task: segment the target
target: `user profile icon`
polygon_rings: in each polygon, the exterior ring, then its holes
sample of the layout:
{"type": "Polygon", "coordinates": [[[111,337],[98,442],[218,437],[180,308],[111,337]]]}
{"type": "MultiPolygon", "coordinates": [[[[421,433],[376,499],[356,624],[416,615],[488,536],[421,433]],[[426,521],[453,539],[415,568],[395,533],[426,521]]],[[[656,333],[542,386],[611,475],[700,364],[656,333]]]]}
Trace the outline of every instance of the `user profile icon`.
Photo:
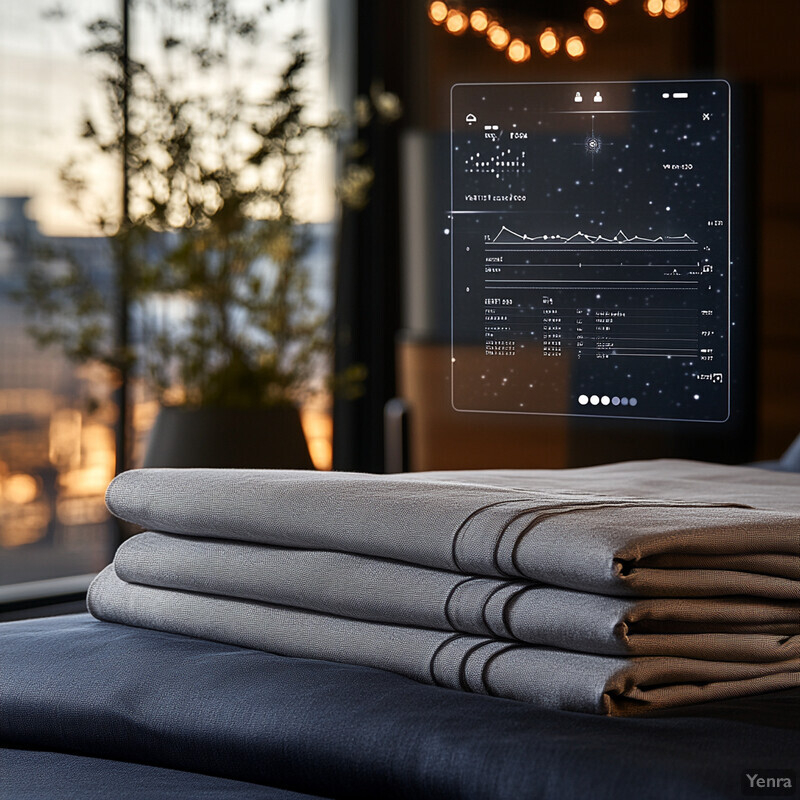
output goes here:
{"type": "Polygon", "coordinates": [[[600,92],[601,91],[597,91],[593,99],[594,102],[599,103],[603,101],[603,98],[600,92]]]}

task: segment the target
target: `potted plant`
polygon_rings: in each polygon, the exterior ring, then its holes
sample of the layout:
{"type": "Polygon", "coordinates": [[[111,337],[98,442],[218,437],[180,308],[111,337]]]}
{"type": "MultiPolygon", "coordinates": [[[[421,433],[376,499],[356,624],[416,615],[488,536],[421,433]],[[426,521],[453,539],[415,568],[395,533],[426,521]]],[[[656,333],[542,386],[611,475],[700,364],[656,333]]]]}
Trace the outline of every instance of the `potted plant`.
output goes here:
{"type": "Polygon", "coordinates": [[[104,61],[108,108],[104,119],[86,118],[82,137],[95,157],[125,163],[125,184],[122,213],[97,211],[87,174],[93,163],[76,159],[65,165],[61,176],[73,203],[94,217],[111,242],[114,293],[104,292],[94,275],[68,253],[52,254],[32,266],[23,298],[32,317],[31,332],[41,344],[57,344],[75,361],[99,361],[115,372],[141,379],[163,404],[144,463],[153,466],[311,466],[296,408],[319,387],[330,345],[326,316],[311,299],[305,253],[309,242],[295,215],[295,183],[311,137],[331,129],[330,125],[307,120],[303,82],[307,58],[300,35],[286,45],[286,63],[273,89],[258,97],[230,80],[233,54],[258,40],[257,20],[238,17],[227,2],[199,4],[208,10],[207,27],[200,43],[167,36],[162,44],[168,59],[181,52],[186,73],[161,74],[145,64],[128,59],[120,24],[101,19],[89,27],[94,41],[88,53],[104,61]],[[219,90],[220,75],[228,75],[224,92],[219,90]]]}

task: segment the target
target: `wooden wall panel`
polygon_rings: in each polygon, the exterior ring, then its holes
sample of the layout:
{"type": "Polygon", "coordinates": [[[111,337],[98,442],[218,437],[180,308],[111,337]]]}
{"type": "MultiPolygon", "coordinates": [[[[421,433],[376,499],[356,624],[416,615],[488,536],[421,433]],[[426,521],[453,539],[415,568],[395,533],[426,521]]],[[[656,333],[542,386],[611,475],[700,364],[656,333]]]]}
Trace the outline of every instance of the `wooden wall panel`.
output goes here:
{"type": "Polygon", "coordinates": [[[717,2],[718,26],[719,74],[752,85],[759,94],[761,111],[758,123],[760,143],[759,218],[757,222],[760,230],[758,286],[759,379],[758,436],[757,457],[768,459],[777,458],[800,431],[800,202],[797,186],[800,175],[800,150],[797,146],[796,133],[800,124],[800,68],[796,24],[800,10],[795,0],[771,0],[757,4],[743,0],[717,2]]]}
{"type": "Polygon", "coordinates": [[[410,453],[412,470],[514,468],[558,468],[567,466],[567,430],[564,418],[546,418],[534,416],[457,412],[450,406],[450,345],[401,342],[398,346],[400,393],[410,406],[410,453]]]}

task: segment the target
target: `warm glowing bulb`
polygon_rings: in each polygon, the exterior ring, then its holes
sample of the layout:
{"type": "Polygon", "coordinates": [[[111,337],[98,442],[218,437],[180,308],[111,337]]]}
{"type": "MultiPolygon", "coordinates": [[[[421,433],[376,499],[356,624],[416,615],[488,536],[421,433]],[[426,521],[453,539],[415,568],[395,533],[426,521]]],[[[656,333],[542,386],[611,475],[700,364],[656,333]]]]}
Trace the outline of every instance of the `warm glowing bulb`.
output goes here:
{"type": "Polygon", "coordinates": [[[473,30],[479,33],[485,32],[489,24],[489,18],[487,12],[482,9],[479,9],[472,12],[470,16],[470,23],[473,30]]]}
{"type": "Polygon", "coordinates": [[[495,22],[492,22],[487,29],[487,35],[491,46],[498,50],[504,49],[508,44],[511,38],[507,29],[495,22]]]}
{"type": "Polygon", "coordinates": [[[22,473],[17,473],[8,477],[3,488],[3,495],[6,500],[14,504],[23,505],[32,502],[37,496],[39,489],[38,483],[34,477],[30,475],[22,473]]]}
{"type": "Polygon", "coordinates": [[[588,27],[595,32],[600,32],[605,28],[606,22],[605,18],[600,10],[593,7],[586,8],[584,15],[584,19],[588,27]]]}
{"type": "Polygon", "coordinates": [[[609,5],[615,5],[620,0],[605,0],[605,2],[609,5]]]}
{"type": "Polygon", "coordinates": [[[458,35],[466,31],[468,24],[468,19],[464,13],[456,9],[452,9],[448,13],[445,26],[448,31],[453,34],[458,35]]]}
{"type": "Polygon", "coordinates": [[[428,14],[431,21],[438,25],[443,23],[447,17],[449,10],[447,4],[441,0],[435,0],[429,4],[428,14]]]}
{"type": "Polygon", "coordinates": [[[555,31],[551,28],[547,28],[539,35],[539,46],[542,52],[546,56],[552,56],[559,48],[559,41],[555,31]]]}
{"type": "Polygon", "coordinates": [[[664,13],[668,18],[672,18],[683,12],[685,9],[687,4],[686,0],[664,0],[664,13]]]}
{"type": "Polygon", "coordinates": [[[430,3],[428,11],[429,17],[436,25],[441,24],[448,17],[448,8],[445,2],[438,0],[433,0],[435,1],[430,3]]]}
{"type": "Polygon", "coordinates": [[[664,9],[664,0],[645,0],[644,7],[645,11],[651,16],[655,17],[660,15],[664,9]]]}
{"type": "Polygon", "coordinates": [[[530,46],[518,38],[514,38],[509,45],[506,54],[509,59],[510,60],[515,63],[522,63],[530,58],[530,46]]]}
{"type": "Polygon", "coordinates": [[[585,54],[585,46],[583,41],[580,36],[571,36],[565,43],[565,49],[570,58],[577,59],[582,58],[585,54]]]}

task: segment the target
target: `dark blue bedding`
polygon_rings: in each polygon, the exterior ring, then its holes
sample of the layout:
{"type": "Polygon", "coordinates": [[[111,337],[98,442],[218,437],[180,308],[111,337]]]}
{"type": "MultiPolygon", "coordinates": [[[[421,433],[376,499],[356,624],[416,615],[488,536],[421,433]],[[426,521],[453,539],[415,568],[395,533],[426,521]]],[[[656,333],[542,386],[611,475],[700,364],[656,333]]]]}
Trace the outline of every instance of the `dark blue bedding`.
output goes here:
{"type": "MultiPolygon", "coordinates": [[[[282,656],[100,621],[82,615],[1,624],[0,629],[0,747],[47,751],[174,769],[326,797],[523,798],[654,798],[709,799],[740,796],[743,770],[800,768],[800,693],[793,691],[684,709],[679,715],[626,719],[540,709],[527,704],[424,685],[385,671],[282,656]]],[[[193,793],[187,782],[185,797],[204,797],[193,793]]]]}
{"type": "Polygon", "coordinates": [[[195,800],[315,800],[311,796],[233,780],[131,763],[61,753],[0,748],[0,797],[4,800],[43,800],[51,798],[59,800],[160,800],[167,797],[188,798],[195,800]]]}

